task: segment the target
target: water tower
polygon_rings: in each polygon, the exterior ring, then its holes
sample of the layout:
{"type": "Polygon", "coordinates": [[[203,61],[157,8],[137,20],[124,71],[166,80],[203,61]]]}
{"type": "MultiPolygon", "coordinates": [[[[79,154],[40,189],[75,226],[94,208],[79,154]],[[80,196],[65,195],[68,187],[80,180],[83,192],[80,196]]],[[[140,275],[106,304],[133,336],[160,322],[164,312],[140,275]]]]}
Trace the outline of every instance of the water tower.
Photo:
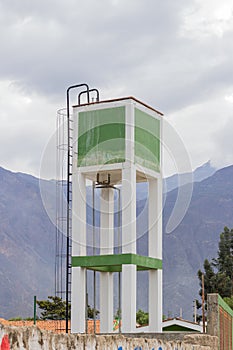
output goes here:
{"type": "Polygon", "coordinates": [[[125,97],[116,99],[83,103],[73,107],[73,150],[72,173],[72,261],[71,318],[71,333],[84,333],[86,329],[86,270],[92,270],[99,274],[100,316],[100,333],[113,333],[113,301],[114,297],[113,278],[115,272],[121,275],[120,279],[121,321],[121,333],[130,333],[136,330],[136,309],[137,271],[145,270],[149,271],[149,300],[148,304],[149,318],[149,332],[161,332],[162,316],[162,196],[161,151],[162,113],[133,97],[125,97]],[[137,238],[136,227],[136,185],[140,182],[148,182],[148,255],[144,256],[137,254],[136,242],[137,238]],[[90,184],[99,189],[99,214],[100,218],[99,237],[99,249],[93,249],[92,253],[87,253],[87,188],[90,184]],[[114,195],[116,188],[120,194],[120,213],[121,217],[120,240],[116,245],[114,221],[114,211],[116,199],[114,195]]]}

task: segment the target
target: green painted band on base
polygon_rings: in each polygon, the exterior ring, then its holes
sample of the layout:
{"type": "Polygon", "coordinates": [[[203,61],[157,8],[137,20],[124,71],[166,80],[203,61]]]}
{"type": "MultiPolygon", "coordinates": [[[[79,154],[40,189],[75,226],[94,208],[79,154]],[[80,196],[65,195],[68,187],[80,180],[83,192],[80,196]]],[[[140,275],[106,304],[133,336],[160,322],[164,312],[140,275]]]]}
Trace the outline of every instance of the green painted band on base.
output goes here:
{"type": "MultiPolygon", "coordinates": [[[[231,323],[231,329],[230,331],[230,326],[228,330],[229,337],[230,338],[226,339],[226,346],[227,344],[227,339],[230,345],[230,342],[233,338],[233,311],[229,305],[223,300],[219,294],[218,295],[218,308],[221,307],[227,314],[228,312],[229,318],[230,319],[229,326],[231,323]]],[[[220,311],[218,311],[218,321],[220,325],[220,311]]],[[[218,330],[219,334],[219,340],[220,338],[220,326],[218,330]]],[[[230,347],[229,348],[230,350],[230,347]]]]}
{"type": "Polygon", "coordinates": [[[137,266],[137,271],[146,270],[153,270],[162,269],[162,260],[160,259],[134,254],[115,254],[111,255],[106,255],[84,256],[72,256],[72,267],[82,267],[87,269],[92,270],[103,272],[122,272],[122,265],[132,264],[137,266]]]}
{"type": "Polygon", "coordinates": [[[229,305],[223,300],[219,294],[218,295],[218,302],[219,306],[221,306],[233,319],[233,311],[229,305]]]}

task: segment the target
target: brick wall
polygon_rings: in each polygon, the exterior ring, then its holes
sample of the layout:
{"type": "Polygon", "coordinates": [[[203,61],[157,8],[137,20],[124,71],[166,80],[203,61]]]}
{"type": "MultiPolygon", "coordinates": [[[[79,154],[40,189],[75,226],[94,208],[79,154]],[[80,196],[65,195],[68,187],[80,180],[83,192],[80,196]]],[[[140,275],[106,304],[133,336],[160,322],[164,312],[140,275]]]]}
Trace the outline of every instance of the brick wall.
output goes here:
{"type": "MultiPolygon", "coordinates": [[[[36,325],[39,329],[51,331],[57,333],[65,333],[65,320],[36,320],[36,325]]],[[[10,321],[0,318],[0,322],[2,325],[6,325],[20,327],[29,327],[34,325],[34,322],[30,320],[31,321],[24,320],[10,321]]],[[[88,320],[88,334],[94,334],[94,320],[88,320]]],[[[96,319],[96,333],[100,333],[100,321],[96,319]]]]}

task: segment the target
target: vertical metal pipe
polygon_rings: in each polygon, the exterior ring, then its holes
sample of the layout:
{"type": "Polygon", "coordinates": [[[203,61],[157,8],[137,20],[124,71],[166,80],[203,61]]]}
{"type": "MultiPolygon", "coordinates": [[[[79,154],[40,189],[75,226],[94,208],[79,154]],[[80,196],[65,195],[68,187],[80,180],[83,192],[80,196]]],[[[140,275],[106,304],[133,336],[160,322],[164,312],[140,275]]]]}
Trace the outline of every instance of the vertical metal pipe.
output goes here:
{"type": "MultiPolygon", "coordinates": [[[[85,316],[86,320],[86,328],[85,326],[86,330],[86,335],[88,332],[88,293],[86,292],[86,309],[85,307],[86,311],[86,316],[85,314],[86,318],[85,316]]],[[[87,269],[86,271],[86,290],[87,292],[87,269]]]]}
{"type": "Polygon", "coordinates": [[[88,101],[89,104],[90,102],[90,98],[89,93],[92,92],[96,92],[96,102],[99,102],[99,92],[98,90],[94,88],[95,89],[88,89],[90,90],[80,92],[78,96],[78,103],[80,106],[81,102],[81,97],[82,95],[87,93],[88,101]]]}
{"type": "MultiPolygon", "coordinates": [[[[122,273],[118,272],[118,300],[119,318],[119,333],[121,333],[121,274],[122,273]]],[[[121,221],[120,212],[121,207],[120,198],[120,189],[118,189],[118,254],[121,254],[120,243],[121,245],[120,234],[120,219],[121,221]]]]}
{"type": "Polygon", "coordinates": [[[197,300],[196,299],[193,301],[194,305],[194,316],[193,314],[194,319],[194,323],[197,323],[197,300]]]}
{"type": "Polygon", "coordinates": [[[36,296],[34,296],[34,325],[36,325],[36,296]]]}
{"type": "Polygon", "coordinates": [[[202,274],[202,315],[203,329],[203,333],[205,333],[205,305],[204,290],[204,274],[202,274]]]}
{"type": "Polygon", "coordinates": [[[69,184],[70,180],[69,176],[70,170],[70,164],[69,166],[70,158],[70,129],[69,125],[70,121],[70,114],[69,109],[70,111],[69,100],[69,88],[67,91],[67,230],[66,235],[67,233],[66,248],[66,333],[68,333],[69,307],[68,309],[69,298],[68,293],[69,295],[69,243],[69,230],[70,224],[69,226],[70,215],[69,210],[70,192],[70,188],[69,184]]]}
{"type": "MultiPolygon", "coordinates": [[[[95,232],[95,183],[93,180],[92,189],[92,201],[93,209],[92,207],[93,223],[93,255],[97,254],[96,253],[96,249],[95,232]]],[[[96,334],[96,271],[94,271],[93,273],[94,283],[94,287],[93,285],[94,291],[94,334],[96,334]]]]}

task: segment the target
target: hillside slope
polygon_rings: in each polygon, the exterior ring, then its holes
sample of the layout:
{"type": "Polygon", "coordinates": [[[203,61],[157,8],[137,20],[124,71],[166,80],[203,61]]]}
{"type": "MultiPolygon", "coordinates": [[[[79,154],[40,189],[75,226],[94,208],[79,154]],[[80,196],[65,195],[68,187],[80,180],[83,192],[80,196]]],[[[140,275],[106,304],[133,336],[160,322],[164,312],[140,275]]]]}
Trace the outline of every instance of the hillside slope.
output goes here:
{"type": "MultiPolygon", "coordinates": [[[[192,301],[198,297],[197,291],[199,290],[198,280],[196,276],[198,269],[203,267],[204,258],[213,259],[217,254],[219,236],[225,226],[233,227],[233,165],[217,171],[214,175],[200,182],[194,184],[192,200],[185,216],[183,220],[174,232],[168,235],[164,234],[164,298],[165,302],[164,309],[164,314],[173,313],[179,314],[180,306],[184,311],[184,315],[191,320],[192,314],[192,301]]],[[[177,190],[168,193],[164,209],[164,227],[168,219],[168,214],[173,206],[176,198],[177,190]]]]}
{"type": "MultiPolygon", "coordinates": [[[[38,179],[26,174],[14,173],[0,168],[0,297],[0,316],[6,318],[18,316],[31,316],[33,312],[33,296],[37,295],[38,299],[47,298],[48,295],[54,294],[55,228],[48,217],[42,203],[38,179]]],[[[201,268],[205,258],[211,258],[216,256],[219,235],[225,225],[233,228],[233,165],[218,171],[203,181],[194,184],[192,200],[183,220],[174,232],[170,234],[164,234],[163,240],[164,282],[164,314],[178,316],[181,307],[185,318],[192,319],[192,301],[198,297],[198,280],[196,276],[197,270],[201,268]]],[[[137,210],[138,214],[144,207],[143,214],[138,221],[138,233],[146,226],[147,209],[145,200],[146,187],[140,186],[138,194],[137,210]]],[[[138,307],[147,310],[147,295],[145,286],[147,282],[147,274],[139,273],[138,277],[142,282],[142,287],[138,288],[138,307]]],[[[164,209],[164,228],[177,197],[177,189],[167,193],[164,209]]],[[[55,187],[53,181],[44,181],[49,200],[50,211],[55,213],[55,187]]],[[[147,237],[145,233],[138,241],[138,252],[144,255],[147,251],[147,237]]],[[[89,221],[91,218],[90,207],[88,213],[89,221]]]]}
{"type": "Polygon", "coordinates": [[[27,316],[33,314],[33,296],[36,295],[40,298],[45,298],[53,292],[54,286],[54,268],[55,230],[48,217],[41,200],[39,188],[39,181],[32,176],[21,174],[15,174],[0,167],[0,272],[0,316],[7,318],[17,316],[27,316]]]}

